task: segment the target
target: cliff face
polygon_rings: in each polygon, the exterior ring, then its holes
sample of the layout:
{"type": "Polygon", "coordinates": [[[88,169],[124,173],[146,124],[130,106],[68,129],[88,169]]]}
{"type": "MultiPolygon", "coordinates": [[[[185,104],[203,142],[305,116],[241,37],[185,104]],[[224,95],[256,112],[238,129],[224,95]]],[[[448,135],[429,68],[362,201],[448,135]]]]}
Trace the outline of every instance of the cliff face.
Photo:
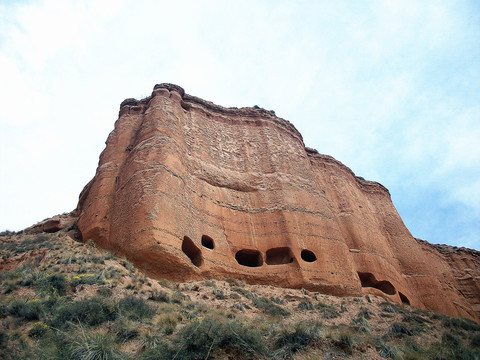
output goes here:
{"type": "Polygon", "coordinates": [[[184,93],[182,88],[169,84],[156,85],[151,97],[141,100],[127,99],[121,105],[119,118],[109,136],[95,176],[80,195],[78,225],[84,240],[92,239],[102,246],[127,257],[151,276],[176,280],[231,277],[244,279],[248,282],[314,290],[340,296],[357,296],[367,293],[377,294],[395,301],[454,316],[480,320],[479,252],[451,254],[413,238],[393,206],[388,190],[379,184],[356,177],[351,170],[336,160],[305,147],[301,135],[288,121],[276,117],[273,112],[255,108],[224,108],[184,93]]]}

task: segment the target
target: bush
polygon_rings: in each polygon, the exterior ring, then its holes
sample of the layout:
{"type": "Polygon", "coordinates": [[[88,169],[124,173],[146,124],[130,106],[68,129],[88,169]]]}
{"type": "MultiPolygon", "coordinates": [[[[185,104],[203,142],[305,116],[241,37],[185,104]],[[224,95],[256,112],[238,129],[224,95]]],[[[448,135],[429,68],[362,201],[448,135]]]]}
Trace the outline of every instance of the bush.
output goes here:
{"type": "Polygon", "coordinates": [[[171,301],[170,295],[166,292],[161,290],[156,290],[152,292],[148,299],[151,300],[161,302],[170,303],[171,301]]]}
{"type": "Polygon", "coordinates": [[[351,326],[355,329],[360,332],[369,333],[371,332],[371,329],[369,324],[365,317],[357,316],[356,318],[352,319],[351,324],[351,326]]]}
{"type": "Polygon", "coordinates": [[[40,279],[35,283],[36,287],[40,292],[49,294],[58,295],[62,296],[66,294],[67,288],[67,281],[64,275],[60,274],[50,274],[40,279]]]}
{"type": "Polygon", "coordinates": [[[93,297],[93,298],[77,301],[61,306],[58,310],[53,322],[54,327],[64,327],[67,322],[79,323],[91,326],[99,325],[107,321],[113,320],[116,318],[117,314],[113,305],[106,302],[103,298],[93,297]]]}
{"type": "Polygon", "coordinates": [[[281,316],[285,317],[290,316],[290,312],[280,306],[275,304],[267,298],[263,297],[257,297],[259,298],[254,298],[252,301],[254,306],[259,309],[270,315],[275,316],[281,316]]]}
{"type": "Polygon", "coordinates": [[[28,336],[34,338],[40,338],[44,336],[49,330],[49,328],[45,323],[41,322],[35,322],[28,332],[28,336]]]}
{"type": "Polygon", "coordinates": [[[390,335],[397,336],[395,337],[400,337],[406,335],[410,336],[413,335],[413,334],[410,329],[405,326],[404,324],[400,323],[394,323],[391,327],[388,333],[390,335]]]}
{"type": "Polygon", "coordinates": [[[459,340],[452,334],[447,332],[446,332],[442,334],[442,339],[441,341],[443,346],[450,348],[454,348],[459,346],[460,344],[459,340]]]}
{"type": "Polygon", "coordinates": [[[8,308],[8,313],[13,316],[30,321],[34,320],[38,320],[43,313],[42,305],[38,299],[26,301],[15,300],[8,308]]]}
{"type": "Polygon", "coordinates": [[[123,357],[119,350],[116,349],[115,343],[113,338],[107,334],[95,332],[96,333],[90,333],[82,331],[82,336],[72,337],[68,339],[66,352],[67,358],[77,360],[111,360],[122,359],[123,357]]]}
{"type": "Polygon", "coordinates": [[[318,323],[301,322],[297,323],[293,331],[289,331],[285,329],[280,332],[274,345],[275,349],[273,355],[273,359],[291,358],[293,354],[305,348],[320,339],[321,325],[318,323]]]}
{"type": "Polygon", "coordinates": [[[478,348],[480,348],[480,334],[476,334],[472,336],[470,343],[471,346],[478,348]]]}
{"type": "Polygon", "coordinates": [[[315,308],[311,302],[307,300],[303,301],[301,301],[298,305],[298,309],[301,310],[306,310],[310,311],[315,310],[315,308]]]}
{"type": "Polygon", "coordinates": [[[115,320],[111,327],[111,331],[115,336],[116,342],[125,343],[138,337],[139,333],[137,329],[137,324],[123,318],[115,320]]]}
{"type": "Polygon", "coordinates": [[[252,357],[263,354],[265,350],[261,336],[257,331],[247,327],[239,322],[213,317],[208,317],[199,322],[193,322],[187,325],[179,332],[175,338],[173,351],[176,359],[190,360],[205,359],[209,356],[221,350],[228,350],[230,354],[231,352],[252,357]]]}
{"type": "Polygon", "coordinates": [[[91,274],[85,273],[87,274],[82,274],[74,276],[70,279],[70,285],[74,287],[75,287],[82,284],[93,285],[97,284],[98,285],[103,285],[105,282],[102,278],[101,274],[93,275],[95,274],[91,274]]]}
{"type": "Polygon", "coordinates": [[[319,310],[324,318],[327,319],[332,319],[340,316],[340,315],[336,309],[333,306],[321,303],[319,303],[315,305],[315,308],[319,310]]]}
{"type": "Polygon", "coordinates": [[[181,319],[181,315],[176,312],[172,312],[168,313],[162,313],[157,317],[155,318],[157,326],[161,329],[161,331],[168,335],[172,334],[174,331],[178,323],[181,319]]]}
{"type": "Polygon", "coordinates": [[[468,331],[480,331],[480,325],[470,320],[465,319],[461,318],[457,318],[445,317],[442,322],[443,325],[447,327],[452,328],[462,329],[468,331]]]}
{"type": "Polygon", "coordinates": [[[237,286],[240,287],[245,286],[245,282],[244,281],[232,278],[228,278],[227,277],[226,282],[230,284],[229,285],[233,286],[237,286]]]}
{"type": "Polygon", "coordinates": [[[146,318],[151,318],[155,313],[157,309],[149,305],[144,299],[133,296],[127,296],[119,301],[118,306],[120,313],[131,319],[140,321],[146,318]]]}
{"type": "Polygon", "coordinates": [[[226,297],[223,291],[224,290],[218,289],[213,289],[213,295],[214,295],[216,299],[221,300],[227,299],[226,298],[226,297]]]}
{"type": "Polygon", "coordinates": [[[339,332],[338,338],[336,342],[336,345],[346,352],[347,354],[351,354],[353,350],[354,342],[352,334],[348,331],[347,330],[343,330],[339,332]]]}

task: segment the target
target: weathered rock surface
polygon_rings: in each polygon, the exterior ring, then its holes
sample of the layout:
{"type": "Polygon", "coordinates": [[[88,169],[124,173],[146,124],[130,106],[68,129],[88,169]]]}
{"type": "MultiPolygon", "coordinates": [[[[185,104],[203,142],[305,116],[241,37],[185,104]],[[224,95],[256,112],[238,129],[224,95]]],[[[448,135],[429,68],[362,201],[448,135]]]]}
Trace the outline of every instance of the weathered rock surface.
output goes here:
{"type": "Polygon", "coordinates": [[[257,108],[224,108],[184,93],[182,88],[169,84],[155,85],[152,96],[142,100],[127,99],[121,104],[119,118],[109,136],[95,176],[82,192],[77,209],[79,215],[78,226],[85,240],[92,239],[102,246],[127,257],[151,276],[176,280],[236,277],[255,283],[307,289],[340,296],[357,296],[369,293],[449,315],[480,320],[480,257],[478,252],[458,250],[445,251],[413,237],[403,223],[391,201],[388,190],[378,183],[364,180],[338,161],[305,147],[301,136],[291,123],[275,116],[273,112],[257,108]]]}

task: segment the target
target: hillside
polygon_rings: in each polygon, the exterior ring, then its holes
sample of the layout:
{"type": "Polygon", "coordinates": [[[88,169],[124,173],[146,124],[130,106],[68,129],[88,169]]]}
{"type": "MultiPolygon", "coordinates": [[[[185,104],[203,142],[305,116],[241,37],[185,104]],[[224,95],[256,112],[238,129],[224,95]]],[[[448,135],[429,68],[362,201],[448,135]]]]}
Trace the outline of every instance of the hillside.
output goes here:
{"type": "Polygon", "coordinates": [[[50,233],[33,230],[17,233],[3,232],[0,237],[0,358],[5,359],[282,359],[308,360],[313,359],[478,359],[480,355],[480,326],[473,322],[419,310],[404,304],[396,304],[378,296],[344,297],[329,296],[303,289],[287,289],[264,285],[250,285],[238,279],[190,281],[177,283],[149,278],[126,260],[98,248],[91,242],[84,243],[74,240],[75,227],[50,233]]]}

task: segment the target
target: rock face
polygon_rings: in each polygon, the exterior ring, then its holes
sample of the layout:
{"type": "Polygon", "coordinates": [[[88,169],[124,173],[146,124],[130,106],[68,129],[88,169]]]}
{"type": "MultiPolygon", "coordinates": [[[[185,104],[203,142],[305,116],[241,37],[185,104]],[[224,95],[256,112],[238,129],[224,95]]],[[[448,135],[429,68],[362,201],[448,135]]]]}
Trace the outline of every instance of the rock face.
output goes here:
{"type": "Polygon", "coordinates": [[[478,252],[446,252],[412,237],[392,204],[388,190],[380,184],[356,177],[350,169],[331,157],[305,147],[301,135],[291,123],[275,116],[273,112],[258,108],[225,108],[186,94],[182,88],[169,84],[155,85],[152,96],[142,100],[128,99],[121,103],[119,118],[108,138],[95,176],[81,193],[77,211],[79,215],[78,226],[84,240],[92,239],[103,247],[124,255],[153,277],[180,280],[235,277],[254,283],[308,289],[340,296],[380,295],[395,301],[454,316],[480,320],[480,257],[478,252]]]}

